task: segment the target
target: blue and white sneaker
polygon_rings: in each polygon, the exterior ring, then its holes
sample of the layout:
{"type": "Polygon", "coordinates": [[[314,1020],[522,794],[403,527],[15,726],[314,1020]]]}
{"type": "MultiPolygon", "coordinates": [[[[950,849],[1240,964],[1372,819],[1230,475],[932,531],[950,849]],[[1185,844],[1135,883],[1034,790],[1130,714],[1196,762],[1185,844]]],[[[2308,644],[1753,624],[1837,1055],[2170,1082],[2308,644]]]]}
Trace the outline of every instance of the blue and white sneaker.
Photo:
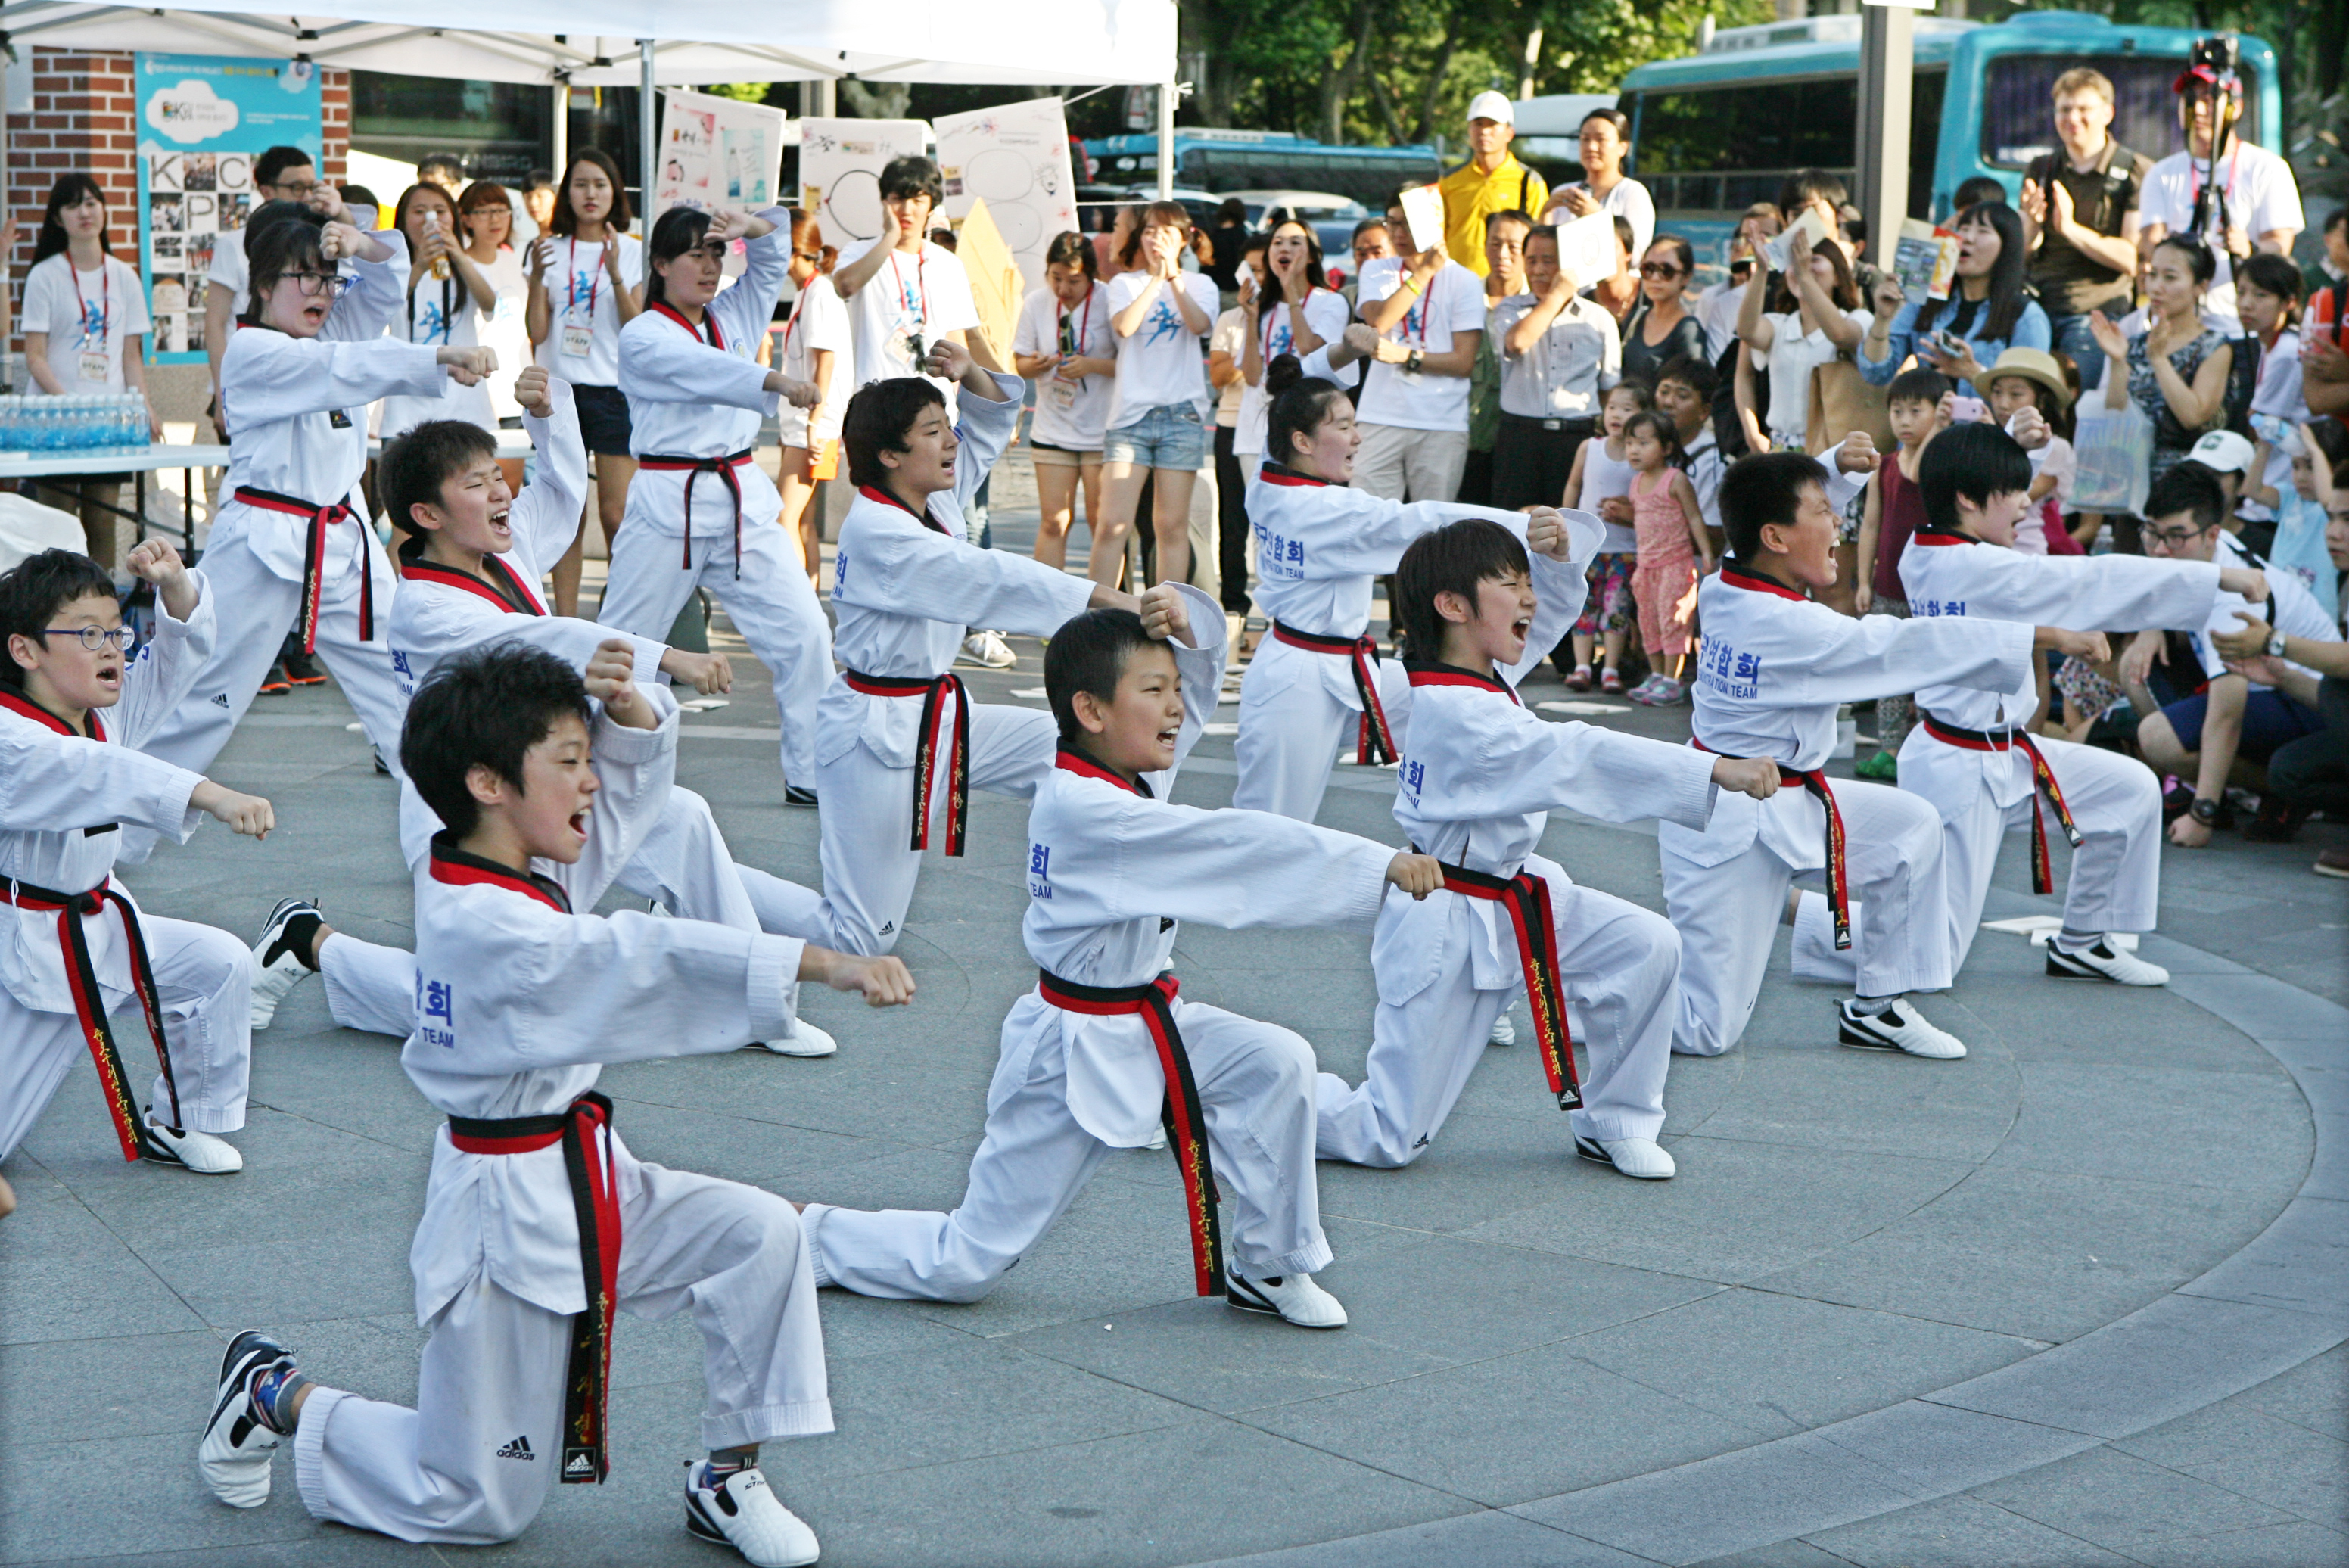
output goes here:
{"type": "Polygon", "coordinates": [[[271,1457],[283,1438],[264,1417],[251,1392],[257,1377],[281,1365],[291,1367],[291,1352],[258,1330],[246,1330],[234,1336],[224,1354],[214,1408],[200,1444],[198,1461],[204,1480],[214,1495],[231,1507],[252,1509],[265,1503],[271,1491],[271,1457]]]}

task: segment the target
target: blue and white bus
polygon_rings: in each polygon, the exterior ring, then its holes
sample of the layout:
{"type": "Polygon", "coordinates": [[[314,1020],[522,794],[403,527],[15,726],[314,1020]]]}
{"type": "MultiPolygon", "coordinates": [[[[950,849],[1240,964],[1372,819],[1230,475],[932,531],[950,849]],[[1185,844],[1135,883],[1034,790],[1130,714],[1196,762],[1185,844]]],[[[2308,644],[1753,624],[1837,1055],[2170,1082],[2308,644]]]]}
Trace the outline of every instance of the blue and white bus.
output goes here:
{"type": "MultiPolygon", "coordinates": [[[[1382,212],[1397,191],[1411,183],[1434,181],[1442,172],[1433,146],[1377,147],[1332,145],[1287,133],[1184,127],[1176,130],[1174,144],[1176,185],[1214,193],[1268,189],[1300,189],[1341,195],[1363,203],[1371,212],[1382,212]]],[[[1132,134],[1086,141],[1085,150],[1097,163],[1095,180],[1104,185],[1143,185],[1156,181],[1159,148],[1155,135],[1132,134]]]]}
{"type": "MultiPolygon", "coordinates": [[[[1649,188],[1658,211],[1658,229],[1688,236],[1707,263],[1719,264],[1737,219],[1753,201],[1774,201],[1783,176],[1800,168],[1826,169],[1855,181],[1861,17],[1835,15],[1720,30],[1696,56],[1640,65],[1626,76],[1618,105],[1633,121],[1632,174],[1649,188]]],[[[1998,178],[2014,198],[2030,160],[2055,149],[2051,93],[2054,78],[2075,67],[2095,67],[2115,83],[2117,108],[2111,133],[2128,148],[2158,160],[2183,148],[2172,87],[2199,32],[2183,28],[2118,26],[2099,15],[2036,10],[1992,26],[1920,15],[1914,20],[1914,71],[1909,159],[1909,216],[1947,220],[1957,186],[1978,174],[1998,178]]],[[[2281,154],[2282,119],[2273,51],[2268,43],[2245,35],[2239,50],[2246,108],[2239,134],[2281,154]]]]}

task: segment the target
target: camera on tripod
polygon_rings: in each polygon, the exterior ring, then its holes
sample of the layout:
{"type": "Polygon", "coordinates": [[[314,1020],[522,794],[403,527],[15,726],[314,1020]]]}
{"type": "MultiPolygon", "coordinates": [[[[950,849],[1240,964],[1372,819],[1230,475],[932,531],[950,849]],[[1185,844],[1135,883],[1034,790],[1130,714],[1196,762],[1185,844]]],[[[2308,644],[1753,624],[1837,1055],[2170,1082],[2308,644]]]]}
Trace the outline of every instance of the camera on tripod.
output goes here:
{"type": "Polygon", "coordinates": [[[2194,228],[2195,232],[2223,235],[2229,222],[2226,191],[2219,173],[2221,160],[2228,160],[2230,181],[2233,166],[2228,156],[2243,108],[2243,86],[2240,69],[2239,36],[2225,32],[2195,40],[2185,68],[2176,79],[2172,91],[2189,103],[2199,98],[2209,104],[2209,140],[2207,152],[2193,155],[2193,161],[2200,166],[2196,181],[2194,228]]]}

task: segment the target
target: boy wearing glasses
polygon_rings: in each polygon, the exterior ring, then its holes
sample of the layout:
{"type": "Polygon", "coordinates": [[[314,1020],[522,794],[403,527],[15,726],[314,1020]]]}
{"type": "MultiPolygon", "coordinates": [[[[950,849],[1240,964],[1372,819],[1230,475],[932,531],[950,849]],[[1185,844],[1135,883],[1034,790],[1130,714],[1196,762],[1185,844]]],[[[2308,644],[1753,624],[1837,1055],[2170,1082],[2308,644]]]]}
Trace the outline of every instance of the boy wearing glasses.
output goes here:
{"type": "MultiPolygon", "coordinates": [[[[269,801],[237,793],[139,749],[184,699],[215,642],[213,597],[167,542],[150,540],[129,552],[128,569],[157,590],[154,640],[132,655],[136,634],[124,626],[107,571],[78,552],[47,550],[0,576],[0,1160],[22,1141],[76,1060],[86,1051],[96,1064],[122,1153],[212,1175],[241,1170],[242,1155],[220,1136],[243,1126],[250,1049],[251,957],[238,939],[206,925],[146,915],[110,875],[126,823],[183,841],[205,813],[256,839],[274,826],[269,801]],[[112,1017],[137,1004],[160,1069],[143,1097],[135,1087],[112,1017]]],[[[14,1203],[0,1181],[0,1214],[14,1203]]]]}

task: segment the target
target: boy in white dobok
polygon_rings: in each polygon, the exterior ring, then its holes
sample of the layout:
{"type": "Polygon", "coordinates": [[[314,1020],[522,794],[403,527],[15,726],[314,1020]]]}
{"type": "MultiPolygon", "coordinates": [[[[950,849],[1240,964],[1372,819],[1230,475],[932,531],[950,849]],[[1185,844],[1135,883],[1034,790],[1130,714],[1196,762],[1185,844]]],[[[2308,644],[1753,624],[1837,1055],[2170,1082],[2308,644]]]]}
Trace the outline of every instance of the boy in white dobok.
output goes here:
{"type": "MultiPolygon", "coordinates": [[[[578,528],[585,494],[585,456],[568,386],[533,366],[520,373],[514,391],[538,457],[537,477],[518,494],[509,490],[489,434],[467,421],[427,421],[388,445],[378,466],[378,486],[391,512],[411,530],[397,559],[402,586],[390,614],[389,638],[405,702],[440,664],[476,645],[502,641],[543,647],[582,671],[599,645],[618,634],[590,621],[548,614],[539,594],[543,569],[561,557],[578,528]]],[[[815,934],[816,892],[733,860],[703,798],[678,786],[616,882],[680,916],[805,939],[815,934]]],[[[415,962],[411,954],[336,933],[306,899],[286,899],[274,909],[255,948],[254,1027],[266,1028],[285,995],[309,972],[322,973],[333,1017],[344,1026],[406,1037],[416,1026],[415,962]]],[[[635,648],[635,677],[647,682],[661,673],[706,693],[731,688],[726,656],[667,647],[651,638],[620,636],[635,648]]],[[[440,823],[411,784],[401,780],[400,849],[411,872],[422,863],[440,823]]],[[[832,1055],[837,1045],[814,1025],[798,1020],[791,1037],[761,1043],[780,1055],[832,1055]]]]}
{"type": "MultiPolygon", "coordinates": [[[[2051,815],[2075,848],[2061,927],[2046,946],[2046,975],[2147,986],[2167,983],[2168,972],[2111,943],[2109,934],[2150,932],[2157,922],[2162,819],[2159,784],[2144,762],[2116,753],[2030,733],[2038,698],[2030,681],[2009,693],[1937,685],[1918,692],[1919,721],[1901,748],[1899,788],[1928,799],[1942,817],[1952,970],[1961,967],[1977,931],[1992,872],[2007,830],[2030,826],[2034,892],[2054,892],[2047,838],[2051,815]]],[[[2050,622],[2094,633],[2096,628],[2200,629],[2222,592],[2264,600],[2266,577],[2254,568],[2114,554],[2074,557],[2023,555],[2011,549],[2016,524],[2030,507],[2031,462],[2016,438],[1989,423],[1966,423],[1944,431],[1927,449],[1918,478],[1929,525],[1913,537],[1899,565],[1913,616],[2050,622]]],[[[2044,421],[2026,410],[2023,436],[2044,436],[2044,421]]]]}
{"type": "Polygon", "coordinates": [[[301,1500],[313,1515],[417,1542],[490,1543],[525,1530],[554,1481],[600,1483],[608,1469],[606,1408],[614,1309],[655,1320],[690,1307],[705,1343],[704,1461],[687,1470],[687,1527],[767,1568],[815,1562],[815,1536],[777,1501],[756,1466],[760,1442],[832,1430],[820,1328],[798,1216],[789,1202],[757,1189],[636,1161],[616,1134],[610,1100],[594,1091],[604,1063],[726,1051],[784,1027],[803,980],[863,993],[874,1006],[905,1002],[913,985],[897,960],[851,958],[787,939],[698,922],[587,913],[655,820],[673,775],[678,708],[664,690],[632,681],[633,647],[614,640],[580,674],[545,650],[505,644],[471,651],[436,671],[410,705],[401,748],[408,775],[444,825],[415,882],[420,1004],[402,1067],[448,1123],[436,1139],[424,1212],[411,1251],[419,1324],[429,1328],[413,1409],[310,1383],[285,1347],[253,1329],[232,1339],[198,1458],[205,1483],[230,1506],[256,1508],[268,1497],[273,1450],[291,1436],[301,1500]]]}
{"type": "MultiPolygon", "coordinates": [[[[137,749],[183,698],[212,650],[216,624],[211,588],[164,541],[145,541],[128,556],[128,569],[156,588],[156,635],[133,659],[108,571],[77,552],[43,551],[0,576],[0,1160],[19,1146],[76,1060],[86,1052],[95,1062],[123,1154],[212,1174],[241,1170],[242,1154],[219,1136],[244,1125],[250,1051],[250,961],[237,939],[204,924],[146,915],[110,875],[126,824],[182,841],[208,813],[239,832],[264,838],[274,823],[269,802],[233,791],[137,749]],[[109,1017],[137,1004],[160,1067],[143,1109],[109,1017]]],[[[13,1202],[0,1181],[0,1213],[13,1202]]]]}
{"type": "Polygon", "coordinates": [[[969,1302],[981,1298],[1050,1229],[1112,1149],[1143,1148],[1163,1122],[1176,1161],[1191,1220],[1195,1290],[1308,1327],[1340,1327],[1346,1313],[1311,1277],[1333,1258],[1318,1220],[1311,1047],[1292,1032],[1180,998],[1169,965],[1181,918],[1227,927],[1371,926],[1389,883],[1423,897],[1439,882],[1433,861],[1268,813],[1177,807],[1164,799],[1175,769],[1215,709],[1225,654],[1221,609],[1187,585],[1159,584],[1143,599],[1144,612],[1093,611],[1061,627],[1046,654],[1046,682],[1062,747],[1031,808],[1025,944],[1040,967],[1039,984],[1006,1017],[985,1132],[955,1212],[860,1212],[812,1203],[804,1213],[820,1281],[874,1296],[969,1302]],[[1228,1193],[1235,1215],[1227,1267],[1216,1211],[1219,1188],[1228,1193]]]}
{"type": "Polygon", "coordinates": [[[1807,595],[1834,583],[1836,521],[1820,463],[1802,453],[1777,452],[1744,458],[1724,475],[1719,499],[1730,557],[1698,590],[1702,637],[1692,712],[1693,746],[1718,754],[1775,760],[1784,789],[1765,801],[1723,798],[1702,832],[1668,821],[1658,830],[1664,893],[1683,948],[1682,1002],[1672,1047],[1682,1054],[1718,1055],[1738,1043],[1755,1003],[1782,910],[1795,926],[1794,969],[1799,978],[1852,986],[1855,995],[1838,1004],[1838,1041],[1847,1046],[1942,1059],[1963,1057],[1963,1044],[1925,1020],[1907,994],[1946,989],[1953,974],[1940,818],[1924,800],[1889,787],[1826,779],[1837,706],[1940,685],[2010,692],[2028,686],[2034,648],[2089,651],[2101,641],[2084,634],[2009,622],[1844,617],[1807,595]],[[1820,872],[1827,891],[1787,897],[1795,878],[1820,872]]]}
{"type": "Polygon", "coordinates": [[[826,942],[849,952],[886,953],[897,940],[935,824],[947,854],[960,856],[968,789],[1029,797],[1053,765],[1053,719],[1037,709],[971,703],[952,665],[970,625],[1044,637],[1090,605],[1135,609],[1134,597],[1027,558],[968,543],[962,511],[1017,430],[1024,382],[978,369],[959,343],[938,339],[926,346],[928,371],[960,387],[958,423],[933,380],[904,377],[868,384],[849,401],[842,438],[857,495],[842,523],[832,601],[838,621],[833,644],[842,666],[820,705],[817,749],[826,942]]]}
{"type": "Polygon", "coordinates": [[[1779,788],[1775,763],[1720,757],[1578,723],[1550,724],[1523,707],[1515,686],[1570,626],[1583,602],[1586,572],[1604,536],[1597,518],[1537,510],[1525,538],[1482,518],[1457,521],[1421,537],[1402,555],[1391,592],[1395,616],[1423,659],[1405,666],[1413,693],[1393,812],[1413,845],[1442,862],[1445,891],[1422,903],[1387,902],[1371,948],[1380,996],[1365,1082],[1355,1089],[1326,1072],[1318,1081],[1319,1156],[1386,1168],[1412,1163],[1443,1125],[1485,1049],[1492,1021],[1523,987],[1550,1083],[1583,1157],[1639,1178],[1670,1178],[1675,1163],[1658,1143],[1681,970],[1681,940],[1665,919],[1627,901],[1576,885],[1562,867],[1535,852],[1551,810],[1569,808],[1614,822],[1657,816],[1702,830],[1720,787],[1766,798],[1779,788]],[[1572,1064],[1569,1012],[1589,1056],[1589,1074],[1578,1081],[1572,1064]]]}

